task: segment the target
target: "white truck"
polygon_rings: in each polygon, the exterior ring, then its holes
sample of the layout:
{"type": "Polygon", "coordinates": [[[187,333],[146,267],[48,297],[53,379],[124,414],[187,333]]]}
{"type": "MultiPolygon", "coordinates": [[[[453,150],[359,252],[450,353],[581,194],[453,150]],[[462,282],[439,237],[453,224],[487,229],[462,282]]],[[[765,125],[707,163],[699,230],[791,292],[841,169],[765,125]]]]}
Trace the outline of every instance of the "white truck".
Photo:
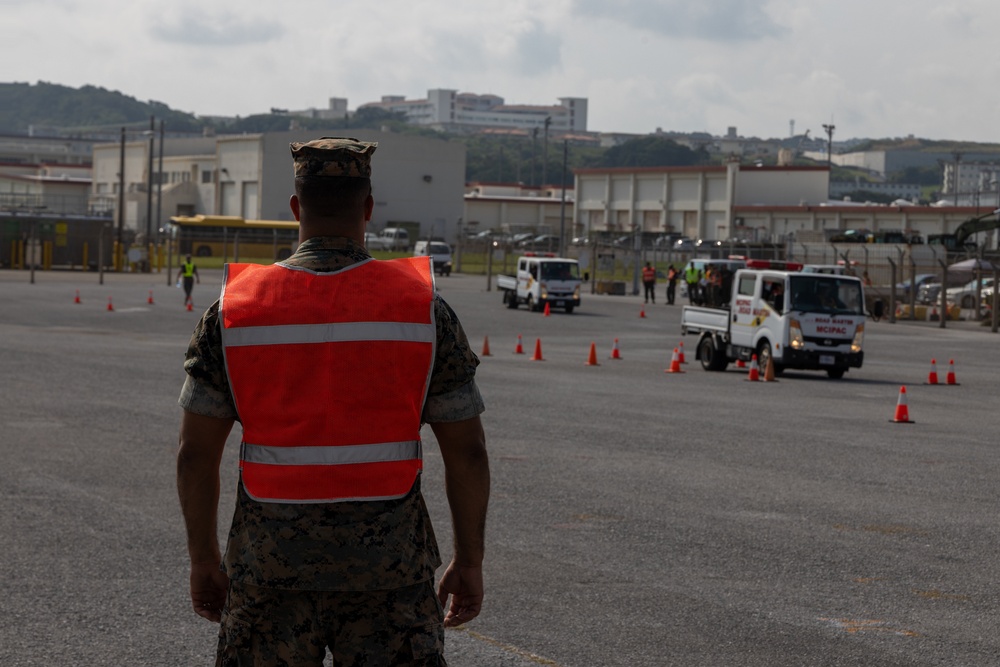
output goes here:
{"type": "Polygon", "coordinates": [[[502,292],[503,302],[508,308],[515,309],[522,303],[527,304],[529,310],[542,310],[547,303],[552,307],[563,308],[566,313],[572,313],[575,307],[580,305],[581,282],[578,263],[575,259],[557,257],[552,253],[528,253],[518,258],[516,276],[497,275],[497,288],[502,292]]]}
{"type": "Polygon", "coordinates": [[[681,320],[682,334],[694,333],[700,336],[695,355],[705,370],[722,372],[732,360],[749,361],[755,353],[761,370],[771,361],[776,375],[787,369],[825,370],[830,378],[841,378],[849,368],[861,368],[863,361],[863,343],[866,314],[862,281],[854,276],[803,272],[802,265],[761,260],[748,260],[747,268],[737,271],[732,284],[732,294],[717,307],[684,306],[681,320]]]}

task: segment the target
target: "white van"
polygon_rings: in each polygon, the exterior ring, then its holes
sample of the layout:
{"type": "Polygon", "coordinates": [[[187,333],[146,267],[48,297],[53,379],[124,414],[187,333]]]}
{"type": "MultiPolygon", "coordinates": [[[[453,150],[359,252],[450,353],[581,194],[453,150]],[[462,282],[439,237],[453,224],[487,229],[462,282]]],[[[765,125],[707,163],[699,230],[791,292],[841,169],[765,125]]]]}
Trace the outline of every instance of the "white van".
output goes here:
{"type": "Polygon", "coordinates": [[[417,241],[414,247],[414,256],[431,256],[434,271],[439,275],[445,276],[449,276],[452,268],[452,252],[449,244],[441,241],[417,241]]]}
{"type": "Polygon", "coordinates": [[[397,227],[389,227],[382,230],[379,234],[379,238],[382,248],[386,250],[405,251],[410,247],[409,233],[405,228],[397,227]]]}

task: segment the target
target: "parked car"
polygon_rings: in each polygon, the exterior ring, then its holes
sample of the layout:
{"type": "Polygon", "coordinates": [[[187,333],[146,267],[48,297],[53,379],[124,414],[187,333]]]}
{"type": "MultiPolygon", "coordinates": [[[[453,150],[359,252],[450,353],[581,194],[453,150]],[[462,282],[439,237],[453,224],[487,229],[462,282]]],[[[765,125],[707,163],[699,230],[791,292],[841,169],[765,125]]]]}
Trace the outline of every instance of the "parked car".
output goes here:
{"type": "MultiPolygon", "coordinates": [[[[973,280],[964,285],[947,289],[946,296],[948,302],[957,304],[962,308],[973,308],[975,304],[975,297],[977,286],[977,281],[973,280]]],[[[984,276],[981,280],[981,300],[986,294],[988,288],[991,295],[992,293],[993,280],[992,276],[984,276]]]]}
{"type": "Polygon", "coordinates": [[[534,237],[521,246],[526,249],[553,251],[557,250],[559,246],[559,236],[550,234],[543,234],[534,237]]]}
{"type": "Polygon", "coordinates": [[[388,228],[377,234],[365,232],[365,246],[369,251],[374,250],[406,250],[409,246],[409,235],[406,229],[399,228],[388,228]]]}
{"type": "Polygon", "coordinates": [[[432,259],[433,269],[438,275],[445,276],[450,276],[452,268],[452,251],[450,245],[442,241],[417,241],[414,246],[413,256],[425,256],[429,255],[432,259]]]}
{"type": "Polygon", "coordinates": [[[941,283],[933,282],[935,283],[924,283],[918,290],[916,299],[917,303],[928,305],[938,303],[940,298],[940,292],[942,287],[941,283]]]}
{"type": "Polygon", "coordinates": [[[681,237],[674,242],[673,247],[674,251],[687,252],[694,251],[696,247],[694,241],[688,237],[681,237]]]}
{"type": "Polygon", "coordinates": [[[936,274],[917,274],[914,279],[908,279],[896,284],[897,297],[904,300],[908,300],[911,288],[911,284],[915,284],[916,287],[914,292],[915,296],[922,284],[934,282],[938,280],[936,274]]]}

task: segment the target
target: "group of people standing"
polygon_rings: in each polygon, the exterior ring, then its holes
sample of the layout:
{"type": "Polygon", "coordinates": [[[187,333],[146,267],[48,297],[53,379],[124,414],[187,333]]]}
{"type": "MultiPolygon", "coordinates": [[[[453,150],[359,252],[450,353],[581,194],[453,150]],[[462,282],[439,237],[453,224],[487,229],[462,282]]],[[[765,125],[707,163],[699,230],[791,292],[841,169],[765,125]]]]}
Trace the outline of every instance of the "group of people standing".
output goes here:
{"type": "MultiPolygon", "coordinates": [[[[657,279],[657,270],[647,261],[642,270],[642,277],[644,288],[644,295],[645,303],[655,303],[655,287],[657,279]]],[[[666,280],[667,280],[666,301],[667,305],[673,305],[675,301],[676,291],[676,286],[680,276],[680,272],[671,264],[667,271],[666,280]]]]}

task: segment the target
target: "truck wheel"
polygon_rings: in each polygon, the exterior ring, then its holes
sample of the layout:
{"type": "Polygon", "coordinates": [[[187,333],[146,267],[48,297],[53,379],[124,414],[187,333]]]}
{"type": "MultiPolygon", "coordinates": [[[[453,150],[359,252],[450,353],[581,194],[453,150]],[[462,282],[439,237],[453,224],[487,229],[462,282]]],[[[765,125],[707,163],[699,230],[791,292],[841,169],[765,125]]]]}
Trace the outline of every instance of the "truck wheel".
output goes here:
{"type": "Polygon", "coordinates": [[[834,379],[841,379],[845,373],[845,369],[841,368],[832,368],[827,370],[827,374],[829,378],[834,379]]]}
{"type": "Polygon", "coordinates": [[[505,290],[503,299],[509,309],[515,309],[518,307],[518,303],[517,298],[515,293],[509,290],[505,290]]]}
{"type": "Polygon", "coordinates": [[[710,336],[705,336],[699,344],[698,353],[698,357],[704,370],[709,371],[724,371],[728,364],[728,361],[722,353],[717,349],[713,340],[710,336]]]}
{"type": "Polygon", "coordinates": [[[760,341],[757,348],[757,356],[758,366],[762,377],[772,356],[772,352],[770,343],[766,339],[760,341]]]}

